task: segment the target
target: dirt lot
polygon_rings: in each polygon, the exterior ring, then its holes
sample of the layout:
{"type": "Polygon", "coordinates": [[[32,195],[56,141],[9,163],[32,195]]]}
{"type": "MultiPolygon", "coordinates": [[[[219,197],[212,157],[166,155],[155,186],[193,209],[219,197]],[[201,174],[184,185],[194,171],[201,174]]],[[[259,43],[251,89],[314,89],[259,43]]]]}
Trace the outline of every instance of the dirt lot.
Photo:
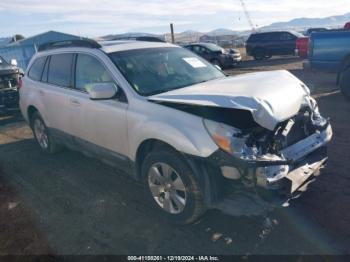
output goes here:
{"type": "MultiPolygon", "coordinates": [[[[55,156],[46,156],[41,153],[33,140],[30,130],[18,115],[0,118],[0,255],[11,254],[198,254],[350,254],[350,174],[350,125],[349,120],[350,104],[337,92],[317,95],[323,114],[331,118],[334,129],[334,139],[330,146],[329,152],[330,158],[328,167],[308,191],[289,208],[275,211],[268,215],[272,226],[267,225],[265,217],[231,217],[216,211],[211,211],[199,222],[190,226],[177,226],[154,216],[143,199],[143,191],[138,185],[99,162],[85,157],[78,153],[67,150],[55,156]]],[[[245,62],[238,68],[227,71],[228,75],[264,70],[287,69],[307,82],[317,94],[332,91],[335,87],[335,75],[303,71],[301,61],[294,58],[279,58],[259,63],[252,61],[245,62]]]]}

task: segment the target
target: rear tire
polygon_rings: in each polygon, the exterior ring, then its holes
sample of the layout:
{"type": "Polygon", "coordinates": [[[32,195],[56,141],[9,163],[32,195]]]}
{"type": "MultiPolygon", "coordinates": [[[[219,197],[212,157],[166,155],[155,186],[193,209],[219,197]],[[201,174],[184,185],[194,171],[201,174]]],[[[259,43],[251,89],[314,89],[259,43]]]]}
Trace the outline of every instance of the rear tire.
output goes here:
{"type": "Polygon", "coordinates": [[[142,165],[142,177],[149,199],[153,208],[158,214],[166,217],[171,221],[182,224],[189,224],[194,222],[202,215],[203,215],[206,209],[203,201],[203,197],[198,184],[192,170],[178,153],[173,150],[165,148],[158,148],[158,149],[151,151],[146,157],[142,165]]]}
{"type": "Polygon", "coordinates": [[[263,60],[266,56],[266,51],[262,48],[258,48],[256,49],[255,49],[253,55],[255,60],[259,61],[263,60]]]}
{"type": "Polygon", "coordinates": [[[49,130],[44,122],[44,121],[39,112],[34,112],[30,120],[30,125],[34,135],[35,139],[39,146],[42,152],[46,153],[47,154],[53,154],[58,152],[62,150],[63,147],[58,143],[57,143],[51,135],[49,130]]]}

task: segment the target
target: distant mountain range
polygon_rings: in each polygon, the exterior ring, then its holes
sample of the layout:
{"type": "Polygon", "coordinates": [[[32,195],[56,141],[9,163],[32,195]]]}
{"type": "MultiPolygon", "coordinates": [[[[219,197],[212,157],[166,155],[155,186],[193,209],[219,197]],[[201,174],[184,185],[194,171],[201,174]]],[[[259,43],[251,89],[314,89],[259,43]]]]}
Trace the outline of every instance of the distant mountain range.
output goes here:
{"type": "MultiPolygon", "coordinates": [[[[283,30],[290,30],[303,31],[309,28],[314,27],[339,28],[344,27],[345,23],[350,22],[350,13],[345,14],[337,16],[333,16],[322,18],[298,18],[291,20],[287,22],[277,22],[270,25],[259,28],[260,31],[283,30]]],[[[199,38],[204,35],[215,37],[225,36],[232,35],[246,37],[251,33],[251,30],[241,31],[234,31],[230,29],[224,28],[219,28],[206,33],[190,30],[180,33],[175,35],[176,39],[181,42],[192,41],[190,40],[198,41],[199,38]]]]}
{"type": "Polygon", "coordinates": [[[298,18],[291,20],[287,22],[277,22],[265,27],[262,27],[261,30],[266,30],[287,29],[303,29],[313,27],[341,27],[345,25],[345,23],[350,22],[350,13],[345,14],[337,16],[332,16],[324,18],[298,18]]]}
{"type": "Polygon", "coordinates": [[[213,36],[230,35],[235,35],[239,34],[239,32],[224,28],[218,28],[220,29],[216,29],[206,33],[205,34],[209,36],[213,36]]]}
{"type": "Polygon", "coordinates": [[[13,38],[8,37],[6,38],[0,38],[0,46],[2,46],[6,45],[11,42],[11,39],[13,38]]]}
{"type": "MultiPolygon", "coordinates": [[[[336,28],[343,27],[345,23],[350,22],[350,13],[345,14],[337,16],[333,16],[322,18],[298,18],[291,20],[287,22],[277,22],[270,25],[259,28],[260,31],[283,30],[294,29],[292,30],[302,31],[311,27],[319,27],[336,28]]],[[[240,31],[234,31],[230,29],[224,28],[219,28],[208,32],[201,32],[193,30],[188,30],[180,33],[176,33],[175,36],[176,40],[180,42],[192,42],[197,41],[201,36],[205,35],[213,37],[227,36],[228,35],[245,36],[250,34],[252,30],[240,31]]],[[[170,34],[160,35],[155,35],[143,33],[126,33],[128,34],[116,35],[112,35],[103,37],[104,39],[127,36],[129,37],[146,36],[156,36],[164,39],[170,40],[170,34]]]]}

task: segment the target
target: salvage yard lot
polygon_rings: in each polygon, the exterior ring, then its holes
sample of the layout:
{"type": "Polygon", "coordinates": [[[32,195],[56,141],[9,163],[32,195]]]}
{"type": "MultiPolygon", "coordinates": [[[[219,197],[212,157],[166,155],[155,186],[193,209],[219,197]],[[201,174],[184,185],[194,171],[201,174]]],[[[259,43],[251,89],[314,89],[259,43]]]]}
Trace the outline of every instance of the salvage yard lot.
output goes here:
{"type": "Polygon", "coordinates": [[[267,70],[287,69],[302,79],[313,89],[321,108],[322,114],[330,118],[334,129],[334,138],[329,149],[329,164],[318,179],[302,197],[294,202],[290,208],[272,212],[266,217],[231,217],[216,211],[211,211],[195,224],[188,226],[173,225],[154,215],[143,200],[143,189],[123,175],[115,173],[112,169],[97,161],[88,158],[78,153],[67,150],[54,156],[43,155],[33,140],[30,130],[18,115],[0,118],[0,232],[0,255],[11,254],[197,254],[350,254],[350,174],[350,124],[349,120],[350,104],[335,89],[335,75],[316,72],[306,72],[302,70],[302,61],[292,57],[286,57],[261,62],[245,61],[237,68],[226,71],[231,75],[267,70]]]}

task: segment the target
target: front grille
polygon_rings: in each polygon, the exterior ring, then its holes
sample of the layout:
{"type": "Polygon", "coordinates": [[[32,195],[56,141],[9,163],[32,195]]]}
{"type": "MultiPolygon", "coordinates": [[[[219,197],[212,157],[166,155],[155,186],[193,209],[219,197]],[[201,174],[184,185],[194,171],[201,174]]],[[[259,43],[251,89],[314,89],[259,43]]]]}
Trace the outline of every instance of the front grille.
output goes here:
{"type": "Polygon", "coordinates": [[[15,90],[10,90],[6,91],[0,92],[0,106],[3,107],[12,108],[16,108],[18,107],[19,95],[17,91],[15,90]]]}
{"type": "Polygon", "coordinates": [[[9,74],[11,75],[0,76],[0,89],[4,89],[11,88],[19,86],[18,85],[17,75],[15,74],[9,74]]]}

